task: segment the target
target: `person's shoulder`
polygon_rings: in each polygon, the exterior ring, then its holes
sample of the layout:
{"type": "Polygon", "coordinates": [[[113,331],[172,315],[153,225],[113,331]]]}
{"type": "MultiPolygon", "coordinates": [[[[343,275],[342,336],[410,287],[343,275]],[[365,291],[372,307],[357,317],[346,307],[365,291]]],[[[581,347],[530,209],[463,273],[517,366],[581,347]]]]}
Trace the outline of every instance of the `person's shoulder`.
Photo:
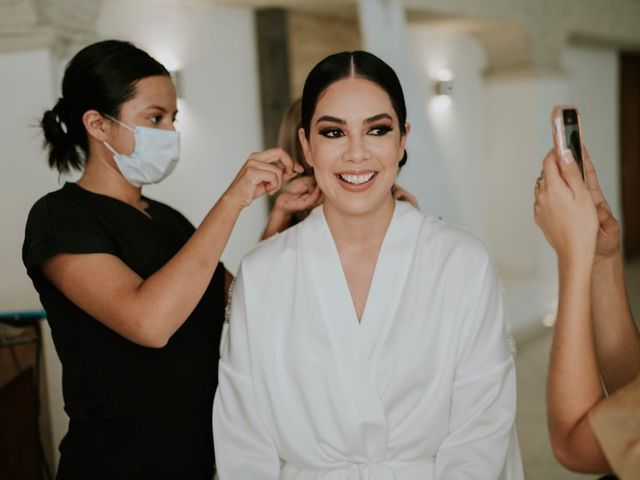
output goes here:
{"type": "Polygon", "coordinates": [[[163,202],[149,197],[143,194],[143,200],[145,200],[150,207],[162,210],[169,212],[174,215],[184,217],[181,212],[174,208],[163,202]]]}
{"type": "Polygon", "coordinates": [[[304,226],[305,220],[295,225],[260,242],[254,247],[249,252],[243,259],[242,263],[245,268],[249,268],[253,271],[260,270],[267,272],[273,271],[275,267],[283,267],[289,259],[292,259],[295,255],[296,246],[299,233],[304,226]]]}
{"type": "Polygon", "coordinates": [[[491,261],[489,250],[483,240],[472,233],[461,227],[448,222],[434,215],[427,214],[423,214],[423,222],[420,234],[420,241],[422,245],[439,254],[443,258],[472,266],[479,266],[491,261]]]}
{"type": "Polygon", "coordinates": [[[178,210],[174,208],[163,202],[144,196],[144,199],[148,204],[152,214],[154,213],[160,212],[162,216],[166,218],[170,218],[178,222],[182,226],[190,230],[195,230],[194,225],[178,210]]]}
{"type": "MultiPolygon", "coordinates": [[[[96,239],[96,232],[102,230],[94,214],[84,200],[82,192],[76,185],[67,183],[60,189],[46,194],[37,200],[30,210],[26,222],[23,246],[23,260],[28,270],[34,267],[57,253],[84,253],[85,245],[91,245],[94,249],[96,244],[101,244],[96,239]]],[[[110,248],[100,247],[107,252],[110,248]]]]}
{"type": "Polygon", "coordinates": [[[266,276],[290,272],[302,251],[315,240],[316,236],[323,230],[325,221],[322,211],[322,206],[318,206],[302,221],[293,226],[258,243],[243,259],[241,263],[241,268],[257,273],[261,272],[266,276]]]}
{"type": "Polygon", "coordinates": [[[59,211],[67,212],[73,209],[75,205],[81,206],[81,204],[74,196],[69,184],[65,184],[62,188],[48,193],[36,200],[31,208],[28,216],[29,220],[35,220],[52,215],[59,211]]]}

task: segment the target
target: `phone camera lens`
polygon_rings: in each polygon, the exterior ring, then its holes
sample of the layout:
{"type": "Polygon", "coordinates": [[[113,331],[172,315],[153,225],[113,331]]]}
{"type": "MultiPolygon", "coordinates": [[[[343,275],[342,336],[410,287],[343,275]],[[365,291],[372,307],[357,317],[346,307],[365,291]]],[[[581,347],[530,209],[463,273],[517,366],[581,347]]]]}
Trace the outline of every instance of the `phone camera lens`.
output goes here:
{"type": "Polygon", "coordinates": [[[563,115],[565,124],[573,124],[577,123],[577,115],[575,110],[571,109],[568,109],[563,111],[563,115]]]}

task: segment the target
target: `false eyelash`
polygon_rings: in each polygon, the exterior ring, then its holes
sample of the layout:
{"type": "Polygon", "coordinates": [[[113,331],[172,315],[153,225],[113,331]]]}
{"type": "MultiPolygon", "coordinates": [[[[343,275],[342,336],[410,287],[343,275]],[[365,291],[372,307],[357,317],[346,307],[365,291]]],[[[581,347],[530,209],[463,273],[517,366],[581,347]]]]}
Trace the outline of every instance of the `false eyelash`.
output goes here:
{"type": "Polygon", "coordinates": [[[375,130],[379,130],[380,132],[379,136],[380,135],[384,135],[392,131],[393,129],[393,127],[386,125],[382,125],[378,126],[375,126],[370,129],[370,131],[375,130]]]}
{"type": "Polygon", "coordinates": [[[322,128],[324,129],[320,129],[318,133],[328,138],[336,138],[342,135],[343,132],[339,129],[335,128],[322,128]],[[336,135],[332,136],[328,135],[333,133],[336,135]]]}

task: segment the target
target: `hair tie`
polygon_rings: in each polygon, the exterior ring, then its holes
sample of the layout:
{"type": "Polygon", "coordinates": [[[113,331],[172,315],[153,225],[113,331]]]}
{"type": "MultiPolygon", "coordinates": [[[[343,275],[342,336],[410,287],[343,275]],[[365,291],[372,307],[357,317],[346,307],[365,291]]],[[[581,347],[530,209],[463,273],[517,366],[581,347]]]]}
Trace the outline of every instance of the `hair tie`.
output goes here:
{"type": "Polygon", "coordinates": [[[60,97],[51,111],[54,113],[56,123],[59,125],[63,133],[67,134],[67,127],[66,123],[62,117],[64,116],[65,112],[64,107],[65,101],[63,97],[60,97]]]}

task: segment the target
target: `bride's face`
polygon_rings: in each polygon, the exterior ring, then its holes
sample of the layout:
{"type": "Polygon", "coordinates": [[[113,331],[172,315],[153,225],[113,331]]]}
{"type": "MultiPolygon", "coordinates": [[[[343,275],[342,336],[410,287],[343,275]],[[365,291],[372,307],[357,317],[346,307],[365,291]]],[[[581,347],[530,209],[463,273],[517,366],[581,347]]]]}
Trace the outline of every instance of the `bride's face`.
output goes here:
{"type": "Polygon", "coordinates": [[[325,203],[345,213],[360,215],[375,211],[386,202],[392,202],[391,188],[395,182],[398,171],[398,165],[403,156],[409,125],[405,124],[406,134],[401,133],[398,118],[388,94],[374,82],[360,78],[346,78],[330,85],[320,96],[310,123],[309,139],[305,137],[304,130],[300,129],[299,135],[306,160],[314,169],[315,177],[324,195],[325,203]]]}

